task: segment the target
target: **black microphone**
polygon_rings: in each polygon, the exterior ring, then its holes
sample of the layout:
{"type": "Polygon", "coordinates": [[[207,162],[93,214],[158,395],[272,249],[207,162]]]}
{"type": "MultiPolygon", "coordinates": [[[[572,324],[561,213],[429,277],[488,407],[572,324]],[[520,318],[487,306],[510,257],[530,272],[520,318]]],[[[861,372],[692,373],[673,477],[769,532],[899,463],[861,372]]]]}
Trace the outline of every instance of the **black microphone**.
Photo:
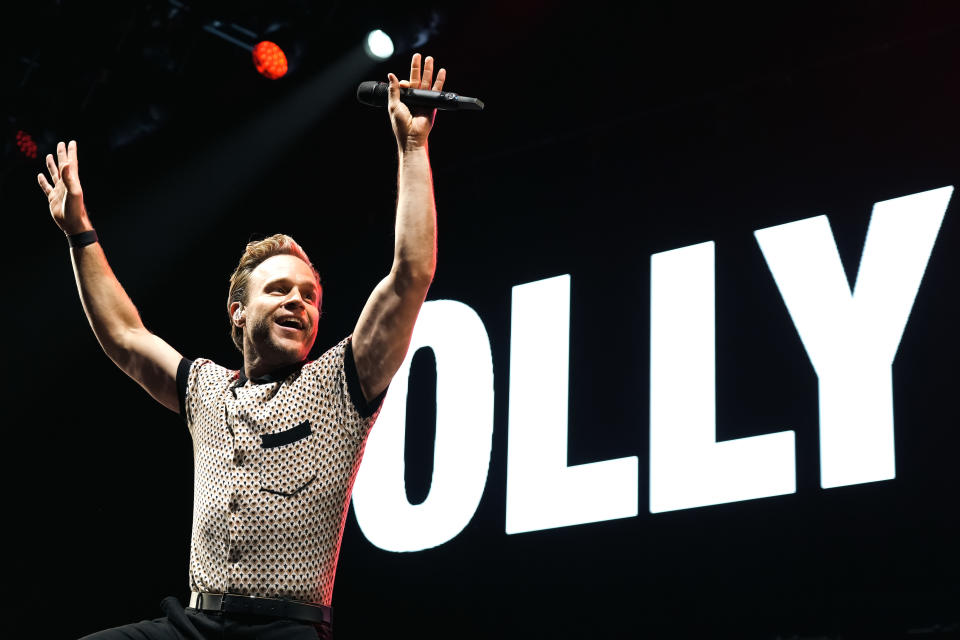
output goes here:
{"type": "MultiPolygon", "coordinates": [[[[455,110],[476,111],[483,110],[485,104],[479,99],[460,96],[455,93],[406,88],[400,87],[400,93],[401,101],[409,106],[415,106],[447,110],[455,110]]],[[[364,81],[357,87],[357,100],[364,104],[375,107],[387,107],[389,87],[388,83],[373,81],[364,81]]]]}

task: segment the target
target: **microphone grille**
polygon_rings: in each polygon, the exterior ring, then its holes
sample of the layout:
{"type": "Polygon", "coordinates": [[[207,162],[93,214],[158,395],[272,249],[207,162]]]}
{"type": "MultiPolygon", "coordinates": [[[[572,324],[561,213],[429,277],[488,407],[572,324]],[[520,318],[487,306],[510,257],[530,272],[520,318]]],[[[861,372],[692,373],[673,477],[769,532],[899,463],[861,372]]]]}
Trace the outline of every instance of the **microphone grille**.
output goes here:
{"type": "Polygon", "coordinates": [[[388,101],[388,87],[387,83],[374,81],[364,81],[358,86],[357,93],[357,97],[358,101],[369,106],[380,107],[385,106],[388,101]]]}

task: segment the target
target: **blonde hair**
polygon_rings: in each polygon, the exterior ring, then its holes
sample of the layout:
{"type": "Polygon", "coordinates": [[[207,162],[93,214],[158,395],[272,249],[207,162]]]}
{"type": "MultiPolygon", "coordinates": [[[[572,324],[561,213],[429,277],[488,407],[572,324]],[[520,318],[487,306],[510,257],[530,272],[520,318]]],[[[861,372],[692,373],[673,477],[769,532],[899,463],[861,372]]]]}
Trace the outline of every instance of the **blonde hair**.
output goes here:
{"type": "MultiPolygon", "coordinates": [[[[320,277],[303,248],[292,237],[282,234],[276,234],[265,239],[248,243],[236,269],[230,277],[230,284],[227,303],[228,316],[230,316],[230,305],[235,302],[247,305],[249,277],[257,266],[269,258],[278,255],[291,255],[301,259],[310,267],[316,278],[319,290],[321,284],[320,277]]],[[[231,321],[231,338],[237,349],[243,352],[243,330],[231,321]]]]}

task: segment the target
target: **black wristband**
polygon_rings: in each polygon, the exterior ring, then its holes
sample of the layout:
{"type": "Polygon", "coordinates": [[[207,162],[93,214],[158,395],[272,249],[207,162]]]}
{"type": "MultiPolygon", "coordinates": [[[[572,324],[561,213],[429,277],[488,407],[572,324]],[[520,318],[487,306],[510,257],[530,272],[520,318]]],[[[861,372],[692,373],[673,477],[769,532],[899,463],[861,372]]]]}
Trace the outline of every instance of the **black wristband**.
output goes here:
{"type": "Polygon", "coordinates": [[[87,231],[67,236],[69,246],[72,248],[79,248],[99,241],[95,230],[87,231]]]}

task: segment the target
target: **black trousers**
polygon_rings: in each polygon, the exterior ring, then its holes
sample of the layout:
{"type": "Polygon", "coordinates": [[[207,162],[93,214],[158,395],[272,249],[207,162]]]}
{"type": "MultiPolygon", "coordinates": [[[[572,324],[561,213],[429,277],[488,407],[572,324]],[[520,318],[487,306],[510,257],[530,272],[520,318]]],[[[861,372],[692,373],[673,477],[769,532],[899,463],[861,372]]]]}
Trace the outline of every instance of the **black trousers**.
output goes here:
{"type": "Polygon", "coordinates": [[[112,628],[85,636],[82,640],[301,640],[330,640],[333,632],[327,624],[315,624],[287,619],[278,619],[255,615],[210,613],[184,608],[174,596],[163,598],[161,606],[164,617],[112,628]]]}

